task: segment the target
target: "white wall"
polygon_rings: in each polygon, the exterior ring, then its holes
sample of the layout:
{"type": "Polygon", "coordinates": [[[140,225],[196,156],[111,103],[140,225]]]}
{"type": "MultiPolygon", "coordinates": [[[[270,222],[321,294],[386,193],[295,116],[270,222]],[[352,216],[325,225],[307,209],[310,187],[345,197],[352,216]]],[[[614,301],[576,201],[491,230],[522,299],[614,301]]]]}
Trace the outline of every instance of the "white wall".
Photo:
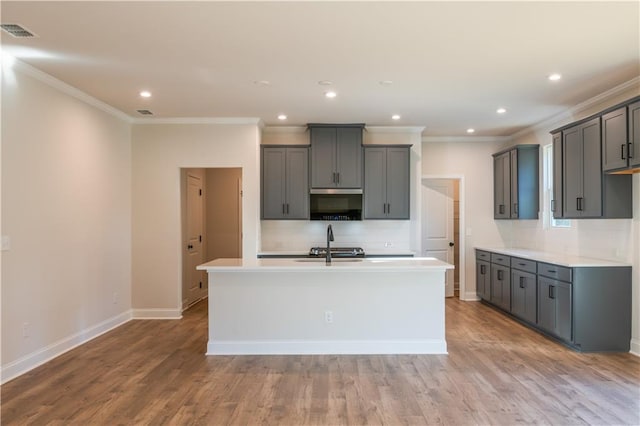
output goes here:
{"type": "Polygon", "coordinates": [[[130,125],[125,121],[77,99],[75,90],[18,62],[13,68],[2,70],[2,235],[10,237],[10,250],[2,252],[2,374],[5,381],[74,346],[129,319],[131,304],[131,252],[131,174],[130,125]],[[23,331],[24,323],[28,325],[25,338],[23,331]]]}
{"type": "Polygon", "coordinates": [[[243,185],[243,257],[256,257],[259,241],[259,154],[260,132],[257,124],[218,124],[212,122],[199,124],[134,124],[132,132],[132,197],[133,201],[132,220],[133,225],[132,242],[132,300],[135,317],[175,318],[181,316],[181,284],[182,274],[180,168],[242,167],[243,185]]]}
{"type": "MultiPolygon", "coordinates": [[[[363,144],[411,144],[411,165],[410,220],[364,220],[360,222],[332,222],[336,246],[359,246],[364,248],[366,252],[392,253],[412,251],[418,253],[420,249],[420,210],[421,141],[420,134],[422,128],[406,127],[366,127],[363,136],[363,144]]],[[[260,250],[264,252],[279,251],[308,251],[310,247],[326,245],[326,227],[329,222],[319,221],[289,221],[267,220],[261,222],[261,236],[262,242],[260,250]]],[[[304,127],[264,128],[262,144],[308,145],[310,143],[309,134],[304,127]]]]}

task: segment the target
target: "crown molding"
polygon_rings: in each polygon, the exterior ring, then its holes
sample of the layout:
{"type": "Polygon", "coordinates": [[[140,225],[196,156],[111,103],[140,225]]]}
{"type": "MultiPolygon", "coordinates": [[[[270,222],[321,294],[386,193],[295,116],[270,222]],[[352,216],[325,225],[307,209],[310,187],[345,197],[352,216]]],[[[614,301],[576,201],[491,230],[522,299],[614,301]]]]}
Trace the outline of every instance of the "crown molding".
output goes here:
{"type": "Polygon", "coordinates": [[[259,126],[261,121],[259,118],[247,117],[173,117],[171,118],[136,118],[132,120],[133,124],[200,124],[245,125],[254,125],[259,126]]]}
{"type": "Polygon", "coordinates": [[[104,112],[128,123],[132,123],[134,119],[127,114],[60,80],[16,58],[13,58],[14,61],[11,68],[31,77],[59,91],[75,98],[104,112]]]}
{"type": "Polygon", "coordinates": [[[407,134],[420,134],[424,131],[425,127],[423,126],[365,126],[365,130],[374,133],[383,133],[400,134],[398,133],[407,134]]]}
{"type": "Polygon", "coordinates": [[[626,82],[612,88],[587,100],[574,106],[570,107],[563,111],[515,133],[510,136],[514,140],[531,133],[538,131],[547,131],[554,128],[575,120],[574,117],[584,110],[613,98],[635,87],[640,88],[640,75],[626,82]]]}
{"type": "Polygon", "coordinates": [[[270,134],[301,134],[307,132],[307,126],[263,126],[263,133],[270,134]]]}
{"type": "Polygon", "coordinates": [[[471,142],[475,143],[498,142],[510,142],[513,138],[510,136],[422,136],[422,143],[466,143],[471,142]]]}

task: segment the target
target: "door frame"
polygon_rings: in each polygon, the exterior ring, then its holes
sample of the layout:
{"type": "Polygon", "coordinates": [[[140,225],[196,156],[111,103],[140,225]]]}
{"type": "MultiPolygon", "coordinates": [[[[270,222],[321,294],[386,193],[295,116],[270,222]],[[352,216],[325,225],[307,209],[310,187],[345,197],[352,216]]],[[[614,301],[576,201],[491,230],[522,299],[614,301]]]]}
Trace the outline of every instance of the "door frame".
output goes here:
{"type": "MultiPolygon", "coordinates": [[[[466,286],[466,222],[465,218],[466,208],[466,200],[465,177],[461,174],[441,174],[427,175],[423,174],[421,177],[421,186],[425,186],[425,181],[434,179],[457,180],[459,184],[459,233],[460,237],[459,246],[459,300],[478,300],[475,292],[471,295],[467,295],[466,286]]],[[[422,239],[420,239],[420,253],[422,253],[422,239]]],[[[422,210],[422,199],[419,206],[422,210]]],[[[422,222],[422,211],[419,218],[422,222]]],[[[421,229],[425,225],[421,223],[421,229]]]]}

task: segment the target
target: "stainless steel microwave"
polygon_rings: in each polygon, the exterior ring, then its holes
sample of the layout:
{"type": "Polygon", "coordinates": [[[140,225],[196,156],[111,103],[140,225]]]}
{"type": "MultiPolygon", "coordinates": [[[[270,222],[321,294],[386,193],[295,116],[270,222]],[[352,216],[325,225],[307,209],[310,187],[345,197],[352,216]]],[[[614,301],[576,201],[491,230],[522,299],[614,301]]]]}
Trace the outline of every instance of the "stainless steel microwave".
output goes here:
{"type": "Polygon", "coordinates": [[[362,189],[312,189],[310,192],[310,220],[343,221],[362,220],[362,189]]]}

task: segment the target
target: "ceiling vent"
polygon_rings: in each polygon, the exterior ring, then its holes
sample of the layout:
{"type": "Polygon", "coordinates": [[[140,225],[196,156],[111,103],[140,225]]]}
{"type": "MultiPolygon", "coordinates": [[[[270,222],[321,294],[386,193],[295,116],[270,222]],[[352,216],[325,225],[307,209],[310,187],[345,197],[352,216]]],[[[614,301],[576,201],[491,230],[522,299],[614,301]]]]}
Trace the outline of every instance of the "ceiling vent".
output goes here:
{"type": "Polygon", "coordinates": [[[0,26],[4,31],[17,38],[27,38],[38,37],[34,34],[20,25],[16,24],[0,24],[0,26]]]}
{"type": "Polygon", "coordinates": [[[137,110],[138,113],[142,115],[153,115],[153,113],[149,110],[143,109],[139,109],[141,110],[137,110]]]}

